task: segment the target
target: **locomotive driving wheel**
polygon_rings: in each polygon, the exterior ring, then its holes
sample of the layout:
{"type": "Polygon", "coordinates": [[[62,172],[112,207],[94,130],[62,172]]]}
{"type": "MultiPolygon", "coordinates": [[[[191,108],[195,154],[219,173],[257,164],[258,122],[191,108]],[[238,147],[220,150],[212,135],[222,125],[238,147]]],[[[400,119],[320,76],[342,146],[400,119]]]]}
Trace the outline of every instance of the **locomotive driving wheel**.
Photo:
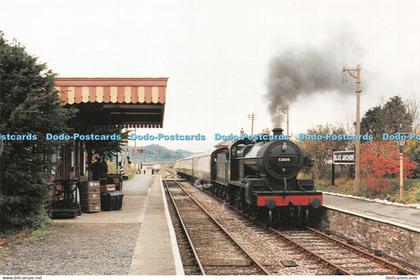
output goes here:
{"type": "Polygon", "coordinates": [[[226,202],[230,204],[232,199],[231,195],[228,189],[225,187],[223,192],[223,194],[224,192],[223,197],[225,201],[226,202]]]}
{"type": "Polygon", "coordinates": [[[243,203],[241,197],[241,195],[239,191],[237,191],[234,196],[233,203],[234,207],[239,211],[240,211],[244,212],[245,208],[244,210],[243,203]]]}
{"type": "Polygon", "coordinates": [[[214,191],[215,196],[220,198],[221,194],[220,196],[221,190],[220,186],[216,185],[214,191]]]}
{"type": "Polygon", "coordinates": [[[256,207],[252,206],[250,206],[249,211],[249,217],[252,221],[256,221],[258,218],[258,209],[256,207]]]}
{"type": "Polygon", "coordinates": [[[246,218],[250,218],[251,208],[249,205],[245,204],[244,203],[243,211],[244,215],[246,218]]]}

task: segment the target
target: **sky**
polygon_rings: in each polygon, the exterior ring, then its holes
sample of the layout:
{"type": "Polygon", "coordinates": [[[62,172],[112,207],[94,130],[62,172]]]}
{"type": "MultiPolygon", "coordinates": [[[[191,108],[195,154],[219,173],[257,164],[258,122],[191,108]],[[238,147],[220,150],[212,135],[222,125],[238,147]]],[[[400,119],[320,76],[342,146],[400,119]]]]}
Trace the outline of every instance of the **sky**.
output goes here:
{"type": "MultiPolygon", "coordinates": [[[[420,1],[325,0],[321,1],[287,0],[240,0],[235,1],[215,0],[164,0],[142,1],[71,0],[51,1],[0,0],[0,28],[10,40],[15,39],[25,45],[28,51],[60,76],[113,77],[169,77],[163,129],[139,129],[137,133],[195,134],[200,133],[206,135],[207,141],[182,141],[157,143],[172,149],[182,148],[197,152],[210,149],[215,143],[213,134],[238,134],[242,127],[249,133],[252,127],[247,114],[256,113],[255,132],[274,127],[266,97],[271,60],[292,50],[303,52],[308,49],[322,50],[326,61],[333,58],[345,65],[337,65],[337,73],[331,75],[331,80],[341,81],[341,68],[361,65],[362,86],[361,113],[393,96],[400,95],[404,98],[419,98],[420,78],[420,1]]],[[[355,118],[355,98],[352,92],[342,93],[340,89],[299,96],[290,107],[290,130],[293,135],[320,124],[351,124],[355,118]]],[[[349,78],[342,88],[354,86],[354,81],[349,78]]],[[[308,67],[303,58],[299,67],[308,67]]],[[[136,145],[146,145],[152,142],[142,141],[136,145]]],[[[311,67],[307,71],[317,71],[317,67],[311,67]]]]}

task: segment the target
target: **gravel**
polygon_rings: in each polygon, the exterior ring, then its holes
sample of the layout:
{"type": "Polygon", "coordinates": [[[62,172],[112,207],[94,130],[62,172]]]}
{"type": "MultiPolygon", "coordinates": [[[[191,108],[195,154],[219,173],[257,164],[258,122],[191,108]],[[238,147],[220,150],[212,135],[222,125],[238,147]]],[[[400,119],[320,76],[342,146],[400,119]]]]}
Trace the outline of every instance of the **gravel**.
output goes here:
{"type": "Polygon", "coordinates": [[[65,275],[128,274],[137,238],[140,228],[139,224],[52,224],[43,229],[41,236],[28,236],[7,247],[0,247],[0,274],[6,274],[57,275],[65,275]]]}
{"type": "Polygon", "coordinates": [[[188,183],[182,183],[183,187],[201,203],[225,228],[235,239],[242,246],[258,261],[269,270],[272,274],[287,275],[292,275],[303,274],[307,275],[320,274],[331,274],[332,272],[329,268],[319,265],[318,261],[311,258],[296,249],[285,242],[277,236],[257,226],[228,207],[221,204],[218,200],[211,198],[200,190],[188,183]],[[292,260],[299,265],[295,267],[285,267],[281,261],[292,260]]]}
{"type": "Polygon", "coordinates": [[[201,273],[198,265],[195,260],[194,254],[189,244],[188,239],[182,228],[181,222],[177,216],[175,208],[173,205],[168,193],[168,191],[165,187],[165,196],[167,200],[168,204],[169,211],[176,236],[178,248],[180,253],[181,258],[185,275],[200,275],[201,273]]]}
{"type": "MultiPolygon", "coordinates": [[[[233,236],[245,249],[252,253],[253,257],[260,261],[263,265],[268,266],[273,274],[331,274],[332,271],[301,252],[283,241],[279,236],[271,234],[265,230],[259,229],[252,223],[216,199],[210,197],[205,193],[188,183],[183,183],[183,187],[203,205],[233,236]],[[295,267],[284,267],[281,262],[283,260],[293,260],[299,265],[295,267]]],[[[334,263],[340,263],[346,269],[356,274],[365,273],[388,274],[393,272],[377,264],[346,249],[307,231],[284,231],[283,232],[307,246],[334,263]]]]}
{"type": "Polygon", "coordinates": [[[173,187],[169,186],[170,191],[180,212],[201,262],[207,274],[212,275],[247,275],[245,274],[255,275],[263,273],[243,251],[215,224],[211,220],[202,210],[199,206],[192,202],[190,198],[181,190],[177,186],[173,187]]]}

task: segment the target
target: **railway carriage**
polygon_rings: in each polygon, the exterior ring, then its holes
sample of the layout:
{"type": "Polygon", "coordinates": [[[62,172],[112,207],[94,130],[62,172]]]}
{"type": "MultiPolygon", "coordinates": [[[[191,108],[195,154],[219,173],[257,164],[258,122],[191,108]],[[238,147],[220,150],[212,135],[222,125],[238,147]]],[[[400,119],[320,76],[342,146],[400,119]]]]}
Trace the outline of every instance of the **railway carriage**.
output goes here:
{"type": "Polygon", "coordinates": [[[198,180],[201,182],[210,183],[210,156],[211,152],[206,152],[197,154],[178,160],[175,165],[176,170],[178,175],[182,174],[182,178],[183,177],[189,180],[198,180]]]}
{"type": "MultiPolygon", "coordinates": [[[[302,222],[307,222],[314,211],[321,206],[323,201],[322,193],[315,190],[313,180],[296,179],[298,174],[305,166],[310,166],[310,161],[303,153],[297,144],[289,140],[257,141],[244,139],[231,142],[208,152],[195,155],[176,161],[175,168],[178,175],[193,182],[198,181],[207,185],[213,194],[229,202],[239,210],[243,211],[257,218],[265,219],[270,223],[282,216],[291,217],[302,222]]],[[[282,139],[282,130],[278,128],[273,130],[273,138],[282,139]]]]}

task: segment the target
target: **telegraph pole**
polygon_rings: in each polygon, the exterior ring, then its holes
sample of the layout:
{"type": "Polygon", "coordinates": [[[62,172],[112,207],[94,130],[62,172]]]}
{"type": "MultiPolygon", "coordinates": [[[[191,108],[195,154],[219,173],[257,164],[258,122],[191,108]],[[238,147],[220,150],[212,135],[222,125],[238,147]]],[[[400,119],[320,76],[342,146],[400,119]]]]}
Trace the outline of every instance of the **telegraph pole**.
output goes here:
{"type": "MultiPolygon", "coordinates": [[[[343,68],[342,72],[344,76],[343,77],[343,81],[345,81],[345,74],[347,73],[356,80],[356,85],[355,89],[356,97],[356,135],[360,138],[360,102],[361,84],[360,73],[361,71],[360,64],[353,68],[343,68]]],[[[353,185],[353,192],[357,192],[361,189],[360,168],[360,139],[358,138],[356,139],[355,164],[355,179],[353,185]]]]}
{"type": "Polygon", "coordinates": [[[286,117],[287,123],[286,121],[287,132],[287,136],[291,135],[289,133],[289,106],[287,106],[286,111],[286,117]]]}
{"type": "Polygon", "coordinates": [[[254,123],[256,116],[253,112],[252,114],[248,114],[248,119],[252,120],[251,121],[251,135],[253,135],[254,127],[254,123]]]}

